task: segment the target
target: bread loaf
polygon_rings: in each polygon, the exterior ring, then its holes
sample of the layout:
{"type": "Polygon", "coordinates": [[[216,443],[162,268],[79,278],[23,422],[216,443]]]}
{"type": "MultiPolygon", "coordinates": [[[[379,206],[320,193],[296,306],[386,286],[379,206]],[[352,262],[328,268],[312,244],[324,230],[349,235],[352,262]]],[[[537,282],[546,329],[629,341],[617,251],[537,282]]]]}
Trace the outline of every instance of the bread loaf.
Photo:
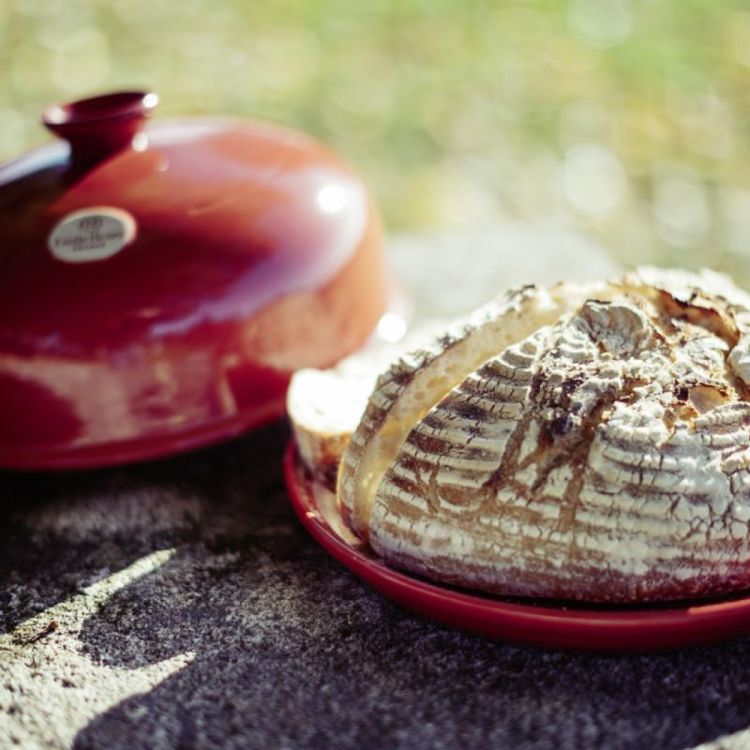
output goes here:
{"type": "Polygon", "coordinates": [[[342,459],[338,477],[338,499],[353,530],[390,564],[439,581],[503,594],[600,602],[640,602],[709,596],[750,587],[750,297],[717,274],[641,270],[610,282],[586,287],[522,288],[453,327],[423,348],[398,360],[379,379],[342,459]]]}

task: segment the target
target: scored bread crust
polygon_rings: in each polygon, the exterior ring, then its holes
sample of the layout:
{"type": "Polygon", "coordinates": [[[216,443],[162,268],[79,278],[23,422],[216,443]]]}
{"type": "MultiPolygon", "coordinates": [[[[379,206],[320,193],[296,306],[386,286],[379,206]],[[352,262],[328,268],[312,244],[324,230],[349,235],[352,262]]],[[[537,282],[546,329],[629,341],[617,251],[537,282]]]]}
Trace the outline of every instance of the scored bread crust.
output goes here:
{"type": "Polygon", "coordinates": [[[577,286],[562,283],[545,290],[529,285],[507,291],[502,297],[447,327],[442,334],[398,359],[378,380],[363,415],[342,457],[338,473],[337,494],[344,519],[363,540],[367,540],[370,531],[369,516],[378,484],[414,424],[469,371],[494,354],[499,346],[507,345],[540,326],[552,321],[590,295],[606,296],[607,290],[604,284],[577,286]]]}
{"type": "MultiPolygon", "coordinates": [[[[522,334],[477,365],[469,361],[455,382],[421,412],[405,409],[411,424],[397,426],[397,446],[387,445],[387,466],[379,464],[367,487],[356,474],[368,450],[378,449],[379,437],[425,366],[416,358],[382,376],[343,460],[339,477],[340,502],[351,508],[352,526],[388,563],[439,581],[510,595],[625,603],[710,596],[750,587],[750,338],[750,298],[720,275],[640,270],[612,282],[595,294],[567,292],[568,310],[537,326],[543,316],[528,318],[537,289],[505,304],[527,315],[514,315],[504,310],[478,324],[486,330],[496,320],[522,334]]],[[[429,363],[446,357],[458,344],[450,338],[450,346],[421,359],[429,363]]],[[[476,328],[467,327],[465,336],[476,336],[476,328]]]]}
{"type": "Polygon", "coordinates": [[[310,473],[329,490],[335,491],[339,463],[352,435],[360,421],[379,374],[387,370],[391,364],[406,352],[421,349],[425,342],[432,341],[438,333],[444,331],[448,323],[438,319],[431,319],[418,325],[397,341],[386,341],[375,338],[331,368],[324,370],[310,368],[297,371],[292,377],[287,395],[286,405],[299,457],[310,473]]]}

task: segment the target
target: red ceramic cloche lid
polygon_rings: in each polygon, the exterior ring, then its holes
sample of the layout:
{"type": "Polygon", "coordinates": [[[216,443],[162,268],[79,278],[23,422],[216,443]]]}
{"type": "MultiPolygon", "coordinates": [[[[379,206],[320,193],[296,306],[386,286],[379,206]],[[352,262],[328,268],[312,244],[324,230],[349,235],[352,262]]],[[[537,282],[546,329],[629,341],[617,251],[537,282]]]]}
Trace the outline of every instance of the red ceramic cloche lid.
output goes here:
{"type": "Polygon", "coordinates": [[[290,372],[303,366],[327,366],[359,345],[374,328],[385,306],[385,284],[378,219],[362,183],[338,158],[305,135],[263,123],[195,119],[145,126],[158,98],[152,93],[120,92],[48,109],[43,123],[62,139],[0,167],[0,466],[15,468],[85,467],[154,457],[224,438],[281,414],[290,372]]]}

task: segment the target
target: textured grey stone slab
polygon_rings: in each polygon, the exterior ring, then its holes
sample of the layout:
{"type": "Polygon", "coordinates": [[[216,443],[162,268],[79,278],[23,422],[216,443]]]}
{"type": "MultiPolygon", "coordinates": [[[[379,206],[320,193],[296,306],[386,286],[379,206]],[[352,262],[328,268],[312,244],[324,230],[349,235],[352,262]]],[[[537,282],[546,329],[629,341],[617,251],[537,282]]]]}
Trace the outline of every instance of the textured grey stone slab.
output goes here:
{"type": "Polygon", "coordinates": [[[586,748],[682,748],[740,730],[750,723],[750,639],[713,647],[652,656],[592,656],[520,648],[455,632],[413,617],[373,593],[317,547],[291,515],[277,466],[288,433],[282,424],[222,447],[150,465],[61,477],[2,476],[2,629],[7,634],[0,645],[0,746],[103,748],[275,747],[370,748],[586,748]]]}
{"type": "MultiPolygon", "coordinates": [[[[378,596],[319,549],[295,520],[287,504],[279,466],[288,431],[281,422],[233,443],[181,457],[132,467],[64,475],[0,474],[0,747],[47,748],[593,748],[684,748],[715,741],[713,747],[750,748],[750,664],[750,639],[661,655],[601,656],[533,650],[470,636],[418,619],[378,596]]],[[[548,250],[527,249],[528,264],[512,267],[506,255],[518,244],[500,236],[443,237],[439,265],[452,253],[459,264],[469,246],[477,250],[486,275],[507,261],[506,282],[517,283],[532,268],[550,277],[567,263],[568,276],[599,275],[608,264],[596,250],[559,252],[559,235],[551,233],[548,250]]],[[[403,239],[395,263],[412,286],[420,284],[410,274],[428,276],[424,254],[435,250],[435,240],[403,239]]],[[[429,289],[418,287],[417,300],[430,305],[429,289]]],[[[478,298],[500,281],[490,281],[476,292],[478,298]]]]}

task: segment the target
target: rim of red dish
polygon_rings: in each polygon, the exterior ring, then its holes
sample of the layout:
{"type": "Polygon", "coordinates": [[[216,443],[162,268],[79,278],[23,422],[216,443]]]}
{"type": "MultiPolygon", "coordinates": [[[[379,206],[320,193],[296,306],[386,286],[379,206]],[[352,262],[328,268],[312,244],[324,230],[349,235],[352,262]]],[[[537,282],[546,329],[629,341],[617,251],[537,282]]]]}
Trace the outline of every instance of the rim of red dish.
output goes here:
{"type": "Polygon", "coordinates": [[[266,404],[248,409],[226,419],[165,435],[135,437],[125,441],[91,445],[43,448],[34,449],[24,445],[17,448],[12,445],[0,443],[0,471],[63,471],[102,468],[159,459],[210,446],[221,441],[235,437],[247,431],[261,427],[285,415],[285,400],[283,396],[266,404]]]}
{"type": "Polygon", "coordinates": [[[313,492],[313,480],[298,461],[296,447],[293,440],[287,448],[284,460],[284,476],[293,510],[312,537],[330,554],[380,593],[422,616],[468,632],[518,643],[545,647],[610,652],[659,650],[708,643],[750,632],[750,594],[730,599],[670,604],[651,607],[588,608],[579,604],[567,606],[557,603],[521,603],[453,589],[416,578],[391,568],[364,547],[354,546],[334,530],[326,519],[313,492]]]}

